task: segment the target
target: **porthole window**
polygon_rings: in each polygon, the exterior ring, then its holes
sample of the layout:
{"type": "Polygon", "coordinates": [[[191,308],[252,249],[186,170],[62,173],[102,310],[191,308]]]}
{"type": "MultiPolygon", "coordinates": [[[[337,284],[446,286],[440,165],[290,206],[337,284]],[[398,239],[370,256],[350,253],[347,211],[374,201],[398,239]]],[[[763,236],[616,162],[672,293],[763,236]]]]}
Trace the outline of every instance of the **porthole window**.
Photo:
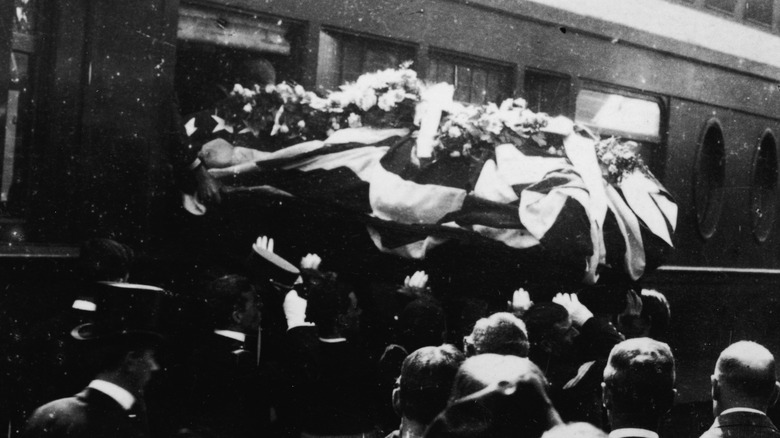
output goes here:
{"type": "Polygon", "coordinates": [[[701,136],[696,157],[693,179],[694,199],[699,232],[703,238],[709,239],[716,231],[722,209],[724,196],[725,168],[725,142],[720,124],[717,120],[713,119],[706,124],[701,136]]]}
{"type": "Polygon", "coordinates": [[[771,131],[767,130],[760,139],[753,162],[753,171],[750,196],[751,206],[750,210],[753,233],[758,242],[764,242],[769,236],[773,227],[777,208],[778,167],[776,145],[776,140],[771,131]]]}

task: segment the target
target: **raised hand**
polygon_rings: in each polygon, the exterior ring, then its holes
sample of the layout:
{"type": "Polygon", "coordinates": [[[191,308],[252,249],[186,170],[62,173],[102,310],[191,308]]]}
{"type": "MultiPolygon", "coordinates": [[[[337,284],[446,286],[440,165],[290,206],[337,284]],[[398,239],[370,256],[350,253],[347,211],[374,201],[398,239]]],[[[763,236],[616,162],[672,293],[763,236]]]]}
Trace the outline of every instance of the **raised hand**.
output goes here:
{"type": "Polygon", "coordinates": [[[593,317],[593,313],[585,306],[581,304],[576,294],[558,293],[552,300],[552,302],[562,305],[567,310],[571,317],[574,325],[581,326],[589,319],[593,317]]]}
{"type": "Polygon", "coordinates": [[[525,289],[521,288],[515,291],[514,291],[512,300],[507,302],[509,311],[513,313],[519,317],[523,315],[533,304],[533,302],[530,298],[530,294],[525,289]]]}
{"type": "Polygon", "coordinates": [[[300,264],[301,269],[305,269],[318,270],[320,265],[322,261],[320,257],[316,254],[309,253],[301,259],[300,264]]]}

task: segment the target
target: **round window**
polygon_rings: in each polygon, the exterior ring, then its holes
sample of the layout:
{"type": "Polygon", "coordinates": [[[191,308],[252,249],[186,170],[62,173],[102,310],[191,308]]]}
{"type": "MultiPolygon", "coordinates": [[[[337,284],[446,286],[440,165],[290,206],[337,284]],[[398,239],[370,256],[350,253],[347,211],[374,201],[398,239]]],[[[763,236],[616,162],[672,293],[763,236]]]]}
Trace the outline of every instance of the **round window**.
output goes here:
{"type": "Polygon", "coordinates": [[[750,210],[753,233],[758,242],[764,242],[769,236],[773,227],[776,211],[776,203],[778,180],[778,166],[775,136],[768,129],[761,137],[753,162],[753,171],[750,198],[751,204],[750,210]]]}
{"type": "Polygon", "coordinates": [[[708,239],[716,232],[723,204],[725,173],[725,143],[720,123],[713,118],[705,125],[698,148],[695,164],[693,179],[694,199],[699,232],[703,238],[708,239]]]}

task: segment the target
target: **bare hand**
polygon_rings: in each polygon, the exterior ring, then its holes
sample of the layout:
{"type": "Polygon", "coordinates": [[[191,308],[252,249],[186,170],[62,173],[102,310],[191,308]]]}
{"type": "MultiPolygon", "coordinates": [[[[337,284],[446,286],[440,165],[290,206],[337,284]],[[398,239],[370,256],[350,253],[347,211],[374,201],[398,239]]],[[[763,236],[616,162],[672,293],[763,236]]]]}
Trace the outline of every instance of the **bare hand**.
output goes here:
{"type": "Polygon", "coordinates": [[[221,183],[214,178],[202,164],[193,170],[195,176],[197,187],[197,194],[199,201],[200,201],[207,205],[217,204],[221,202],[221,183]]]}
{"type": "Polygon", "coordinates": [[[593,317],[593,313],[585,306],[581,304],[576,294],[572,294],[558,293],[552,300],[552,302],[562,305],[568,312],[572,319],[574,325],[581,326],[589,319],[593,317]]]}
{"type": "Polygon", "coordinates": [[[625,310],[623,311],[621,315],[637,317],[641,315],[643,306],[642,300],[640,296],[631,288],[627,293],[627,301],[625,310]]]}

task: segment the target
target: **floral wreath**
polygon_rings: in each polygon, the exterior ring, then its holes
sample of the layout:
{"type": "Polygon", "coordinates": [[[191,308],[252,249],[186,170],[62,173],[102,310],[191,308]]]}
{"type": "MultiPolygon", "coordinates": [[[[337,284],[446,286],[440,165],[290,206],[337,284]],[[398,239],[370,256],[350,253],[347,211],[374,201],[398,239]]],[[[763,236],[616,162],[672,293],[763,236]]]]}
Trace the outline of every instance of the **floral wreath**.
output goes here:
{"type": "MultiPolygon", "coordinates": [[[[219,107],[227,125],[232,127],[243,137],[239,142],[247,146],[271,143],[271,150],[311,140],[324,140],[337,130],[358,127],[418,129],[420,108],[434,99],[425,91],[436,86],[423,83],[411,67],[411,61],[394,68],[361,75],[356,81],[342,85],[339,90],[328,92],[324,98],[296,83],[284,82],[274,85],[245,87],[237,83],[219,107]]],[[[535,147],[539,153],[561,157],[566,156],[559,136],[547,136],[543,129],[553,120],[545,113],[536,113],[528,109],[525,99],[506,99],[501,104],[467,105],[452,101],[437,102],[442,112],[434,138],[433,160],[449,157],[468,157],[485,158],[492,154],[495,146],[508,143],[521,147],[535,147]]],[[[596,142],[596,154],[610,183],[619,183],[625,175],[638,171],[649,173],[647,167],[635,152],[637,144],[612,137],[596,142]]]]}

